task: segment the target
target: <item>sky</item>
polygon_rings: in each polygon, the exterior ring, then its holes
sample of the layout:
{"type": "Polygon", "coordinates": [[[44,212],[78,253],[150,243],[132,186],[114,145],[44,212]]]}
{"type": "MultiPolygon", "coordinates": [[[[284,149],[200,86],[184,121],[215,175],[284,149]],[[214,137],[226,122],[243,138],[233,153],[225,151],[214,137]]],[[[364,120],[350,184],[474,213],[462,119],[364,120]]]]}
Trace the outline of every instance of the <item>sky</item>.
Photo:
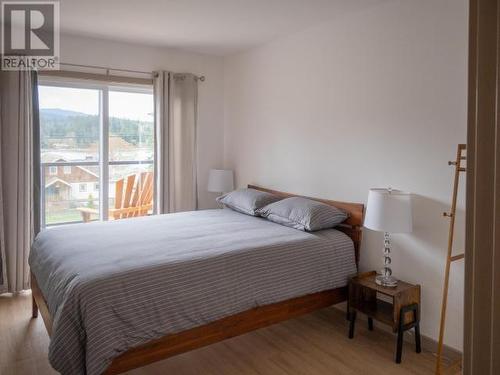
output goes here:
{"type": "MultiPolygon", "coordinates": [[[[93,89],[71,88],[62,87],[44,86],[39,86],[39,103],[40,109],[60,109],[80,112],[91,115],[97,115],[99,112],[99,90],[93,89]]],[[[153,121],[153,95],[141,93],[130,93],[119,91],[109,91],[109,107],[110,117],[126,118],[127,119],[145,121],[153,121]]]]}

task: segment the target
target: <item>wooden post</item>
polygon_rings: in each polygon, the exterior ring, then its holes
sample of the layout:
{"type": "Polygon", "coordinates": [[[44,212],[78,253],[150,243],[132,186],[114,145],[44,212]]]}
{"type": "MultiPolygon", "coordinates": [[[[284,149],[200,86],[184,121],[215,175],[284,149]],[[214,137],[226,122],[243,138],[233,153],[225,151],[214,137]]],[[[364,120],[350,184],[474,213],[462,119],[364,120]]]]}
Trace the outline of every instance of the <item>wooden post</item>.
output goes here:
{"type": "Polygon", "coordinates": [[[444,337],[446,316],[449,281],[450,268],[452,261],[463,259],[463,254],[453,256],[453,244],[454,230],[456,211],[456,205],[459,181],[460,173],[466,170],[460,163],[467,158],[462,154],[466,149],[466,144],[459,144],[457,148],[456,161],[452,161],[447,164],[455,166],[455,170],[453,192],[452,196],[451,209],[449,213],[446,212],[442,215],[450,218],[447,254],[445,270],[444,283],[442,301],[440,326],[435,373],[437,375],[442,375],[442,354],[444,337]]]}
{"type": "Polygon", "coordinates": [[[38,306],[36,302],[34,293],[33,288],[34,283],[32,274],[30,274],[31,283],[32,289],[32,318],[37,318],[38,316],[38,306]]]}

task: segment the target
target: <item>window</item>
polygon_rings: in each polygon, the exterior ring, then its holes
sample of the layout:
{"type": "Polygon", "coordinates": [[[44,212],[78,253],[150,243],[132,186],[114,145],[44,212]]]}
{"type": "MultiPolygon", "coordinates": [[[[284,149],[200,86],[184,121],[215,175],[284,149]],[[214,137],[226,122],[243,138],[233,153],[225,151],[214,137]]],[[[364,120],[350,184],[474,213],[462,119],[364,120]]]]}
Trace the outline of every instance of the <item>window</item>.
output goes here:
{"type": "Polygon", "coordinates": [[[92,83],[74,80],[63,80],[40,77],[39,89],[42,183],[42,222],[43,226],[83,221],[80,208],[85,207],[94,209],[95,214],[90,216],[92,220],[107,220],[109,209],[119,206],[121,202],[115,202],[117,181],[126,180],[130,176],[135,174],[138,180],[146,172],[154,172],[154,125],[153,120],[154,104],[151,86],[125,85],[116,86],[105,83],[92,83]],[[58,166],[63,166],[63,175],[56,178],[58,166]]]}

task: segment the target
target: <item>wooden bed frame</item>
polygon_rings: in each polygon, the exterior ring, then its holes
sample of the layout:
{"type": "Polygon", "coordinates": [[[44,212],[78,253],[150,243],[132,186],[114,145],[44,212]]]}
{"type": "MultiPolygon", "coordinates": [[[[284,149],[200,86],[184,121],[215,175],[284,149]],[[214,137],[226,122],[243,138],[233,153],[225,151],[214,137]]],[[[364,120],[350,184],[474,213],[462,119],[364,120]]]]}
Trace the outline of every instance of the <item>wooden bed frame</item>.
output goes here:
{"type": "MultiPolygon", "coordinates": [[[[208,324],[174,334],[170,334],[141,346],[130,349],[114,359],[104,374],[108,375],[121,373],[198,348],[280,322],[305,314],[345,301],[347,297],[347,286],[299,297],[268,305],[255,308],[230,316],[208,324]]],[[[342,209],[349,213],[349,218],[338,228],[350,236],[354,243],[357,263],[359,259],[359,249],[362,235],[361,228],[363,220],[364,204],[340,202],[322,199],[310,198],[342,209]]],[[[49,336],[52,332],[52,320],[44,297],[33,274],[31,274],[31,282],[33,301],[32,315],[35,319],[40,311],[49,336]]],[[[271,190],[248,184],[249,188],[272,193],[284,197],[290,197],[298,195],[271,190]]]]}

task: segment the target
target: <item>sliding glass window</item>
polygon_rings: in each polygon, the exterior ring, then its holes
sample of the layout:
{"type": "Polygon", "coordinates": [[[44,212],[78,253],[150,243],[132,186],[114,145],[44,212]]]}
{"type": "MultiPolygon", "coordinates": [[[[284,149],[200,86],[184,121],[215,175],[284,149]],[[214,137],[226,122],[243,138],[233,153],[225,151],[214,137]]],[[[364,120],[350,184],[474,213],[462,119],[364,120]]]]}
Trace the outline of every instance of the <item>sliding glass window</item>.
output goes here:
{"type": "Polygon", "coordinates": [[[39,85],[41,151],[41,210],[43,226],[112,219],[120,219],[151,214],[154,206],[154,100],[151,86],[133,85],[114,86],[105,83],[41,78],[39,85]]]}

